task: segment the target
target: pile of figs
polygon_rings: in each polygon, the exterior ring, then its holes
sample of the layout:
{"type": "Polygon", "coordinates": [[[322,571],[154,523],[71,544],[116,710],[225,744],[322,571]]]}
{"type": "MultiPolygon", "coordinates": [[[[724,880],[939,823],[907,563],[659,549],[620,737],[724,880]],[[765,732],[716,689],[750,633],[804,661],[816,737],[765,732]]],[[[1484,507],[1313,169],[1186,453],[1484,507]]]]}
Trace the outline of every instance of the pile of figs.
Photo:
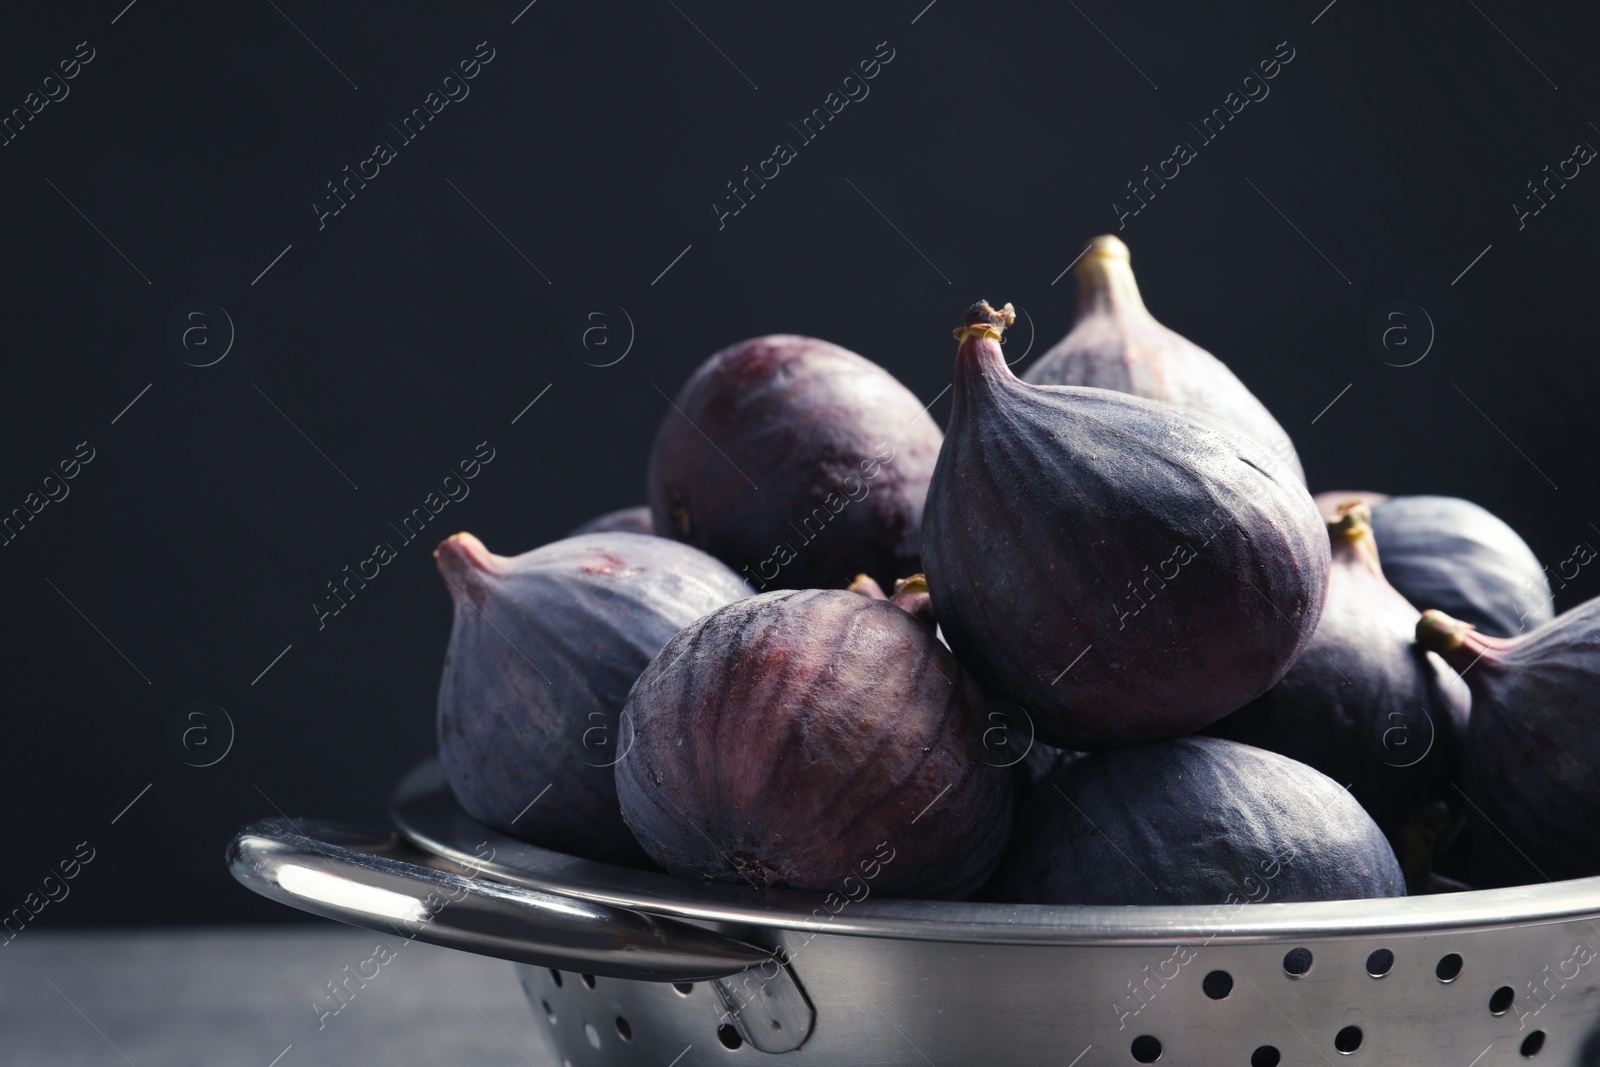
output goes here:
{"type": "Polygon", "coordinates": [[[752,338],[716,352],[695,371],[668,407],[646,464],[646,504],[590,519],[566,538],[514,556],[496,556],[468,532],[449,537],[434,553],[456,613],[438,697],[437,736],[445,776],[467,816],[533,844],[592,861],[771,889],[1029,904],[1207,904],[1385,897],[1600,875],[1600,600],[1556,616],[1543,566],[1509,525],[1467,500],[1358,491],[1312,495],[1288,433],[1220,359],[1157,322],[1145,307],[1121,240],[1096,237],[1078,263],[1075,327],[1019,380],[1001,349],[1014,309],[978,301],[956,324],[951,417],[943,433],[914,394],[873,362],[827,341],[789,334],[752,338]]]}

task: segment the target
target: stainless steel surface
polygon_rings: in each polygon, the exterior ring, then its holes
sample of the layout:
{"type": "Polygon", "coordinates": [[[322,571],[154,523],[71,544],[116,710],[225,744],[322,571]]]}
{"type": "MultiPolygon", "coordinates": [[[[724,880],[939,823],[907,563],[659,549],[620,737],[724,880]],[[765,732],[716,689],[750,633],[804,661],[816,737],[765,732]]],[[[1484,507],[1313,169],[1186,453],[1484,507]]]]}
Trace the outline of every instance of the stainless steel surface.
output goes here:
{"type": "Polygon", "coordinates": [[[393,834],[373,834],[327,823],[273,818],[247,826],[229,844],[226,860],[236,879],[260,894],[308,912],[401,937],[504,959],[650,981],[693,980],[735,974],[767,958],[766,951],[685,923],[473,877],[470,861],[453,870],[423,866],[434,858],[412,849],[393,834]]]}
{"type": "Polygon", "coordinates": [[[762,1052],[779,1053],[792,1051],[802,1046],[808,1039],[815,1024],[815,1010],[788,967],[780,966],[775,957],[735,975],[716,979],[711,984],[723,1006],[722,1021],[732,1023],[744,1040],[762,1052]]]}
{"type": "Polygon", "coordinates": [[[985,1065],[1178,1063],[1209,1067],[1268,1067],[1328,1063],[1485,1067],[1516,1063],[1600,1067],[1600,879],[1408,899],[1180,908],[1042,907],[818,896],[688,880],[597,864],[512,841],[464,818],[433,765],[409,774],[392,805],[395,822],[413,843],[446,860],[475,863],[490,877],[566,900],[707,927],[772,954],[738,975],[683,987],[526,966],[517,968],[537,1018],[570,1067],[641,1065],[695,1067],[778,1053],[822,1065],[985,1065]],[[806,1029],[796,1052],[779,1053],[796,1026],[806,1029]]]}
{"type": "MultiPolygon", "coordinates": [[[[821,934],[794,956],[816,1009],[816,1029],[793,1058],[795,1063],[913,1067],[1101,1067],[1137,1064],[1159,1044],[1158,1064],[1206,1067],[1369,1065],[1376,1067],[1508,1067],[1513,1064],[1588,1067],[1600,1065],[1594,962],[1519,1029],[1518,1011],[1535,1007],[1522,983],[1568,959],[1585,932],[1564,924],[1456,935],[1306,940],[1314,962],[1303,978],[1288,977],[1282,963],[1294,941],[1199,945],[1192,961],[1170,963],[1172,946],[1025,946],[877,940],[821,934]],[[1379,947],[1394,952],[1393,970],[1379,980],[1366,974],[1366,960],[1379,947]],[[1490,1013],[1490,999],[1501,985],[1517,987],[1519,1004],[1500,1017],[1490,1013]],[[1223,1000],[1211,1000],[1204,992],[1205,977],[1217,970],[1229,974],[1233,988],[1223,1000]],[[1464,958],[1460,976],[1445,984],[1434,973],[1439,961],[1453,952],[1464,958]],[[1539,1053],[1526,1059],[1520,1049],[1536,1030],[1546,1036],[1539,1053]],[[1144,1007],[1130,990],[1143,983],[1144,1007]]],[[[724,1007],[704,984],[684,995],[671,986],[597,979],[592,989],[569,973],[558,987],[548,970],[518,968],[535,1014],[572,1067],[666,1067],[711,1067],[766,1062],[763,1053],[723,1046],[724,1007]],[[617,1030],[618,1017],[627,1023],[628,1041],[617,1030]]],[[[1600,941],[1584,924],[1591,946],[1600,941]]]]}

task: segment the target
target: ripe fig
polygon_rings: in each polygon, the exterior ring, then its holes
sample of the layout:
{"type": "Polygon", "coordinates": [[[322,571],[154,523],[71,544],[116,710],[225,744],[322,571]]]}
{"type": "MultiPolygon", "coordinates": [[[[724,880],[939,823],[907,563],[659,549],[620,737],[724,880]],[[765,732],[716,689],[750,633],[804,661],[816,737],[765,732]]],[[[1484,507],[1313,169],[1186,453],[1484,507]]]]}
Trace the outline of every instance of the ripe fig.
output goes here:
{"type": "Polygon", "coordinates": [[[454,622],[439,692],[437,727],[439,750],[445,774],[462,809],[480,822],[544,847],[610,862],[639,863],[645,858],[620,817],[612,767],[618,757],[618,718],[630,686],[669,637],[700,616],[749,594],[749,588],[726,566],[693,548],[665,539],[629,533],[590,534],[558,541],[512,558],[494,555],[472,534],[458,533],[440,544],[434,556],[454,600],[454,622]]]}
{"type": "Polygon", "coordinates": [[[712,355],[683,386],[658,431],[649,461],[649,496],[656,532],[697,546],[739,570],[757,588],[840,588],[862,569],[882,582],[918,571],[921,512],[942,434],[914,395],[879,366],[837,345],[807,337],[774,334],[741,342],[712,355]]]}
{"type": "Polygon", "coordinates": [[[1527,544],[1506,523],[1479,505],[1458,498],[1435,496],[1399,496],[1373,505],[1372,523],[1386,578],[1419,610],[1438,609],[1479,628],[1485,635],[1504,636],[1525,633],[1554,618],[1552,593],[1542,565],[1527,544]]]}
{"type": "Polygon", "coordinates": [[[772,591],[730,604],[687,627],[665,646],[635,683],[624,714],[629,748],[615,770],[622,815],[649,856],[671,873],[767,886],[836,891],[857,899],[852,884],[886,896],[960,898],[976,889],[996,865],[1009,831],[1014,772],[984,760],[985,704],[979,688],[926,626],[893,604],[844,590],[772,591]]]}
{"type": "Polygon", "coordinates": [[[1131,268],[1128,246],[1111,234],[1091,239],[1074,272],[1078,283],[1076,320],[1073,329],[1024,373],[1023,379],[1031,384],[1099,387],[1168,402],[1214,416],[1266,445],[1303,485],[1306,477],[1288,434],[1246,386],[1214,355],[1156,321],[1145,306],[1131,268]]]}
{"type": "Polygon", "coordinates": [[[579,526],[566,536],[573,537],[591,533],[620,532],[653,535],[655,531],[650,510],[645,504],[609,512],[593,518],[579,526]]]}
{"type": "Polygon", "coordinates": [[[1456,799],[1451,787],[1457,778],[1460,736],[1466,727],[1471,699],[1465,684],[1443,660],[1415,643],[1418,611],[1384,580],[1370,522],[1371,508],[1358,501],[1348,501],[1327,526],[1333,555],[1323,612],[1310,645],[1280,681],[1260,697],[1209,727],[1207,733],[1278,752],[1314,767],[1349,788],[1393,842],[1413,810],[1437,799],[1456,799]]]}
{"type": "Polygon", "coordinates": [[[1600,598],[1588,602],[1523,635],[1503,639],[1482,633],[1436,609],[1425,612],[1416,626],[1417,641],[1437,653],[1461,673],[1472,692],[1473,709],[1464,747],[1463,790],[1468,800],[1469,833],[1483,869],[1474,873],[1488,885],[1508,885],[1600,875],[1600,598]]]}
{"type": "Polygon", "coordinates": [[[1188,905],[1281,902],[1403,896],[1406,888],[1394,852],[1366,811],[1337,783],[1312,768],[1281,755],[1219,738],[1197,736],[1087,755],[1065,763],[1038,787],[1025,809],[992,891],[1012,903],[1111,905],[1188,905]]]}
{"type": "Polygon", "coordinates": [[[1303,486],[1273,461],[1264,445],[1209,416],[1161,402],[1097,388],[1029,385],[1014,378],[1001,353],[999,338],[1012,313],[976,304],[960,330],[951,422],[931,485],[923,525],[923,562],[934,606],[948,644],[989,695],[1016,702],[1033,715],[1039,739],[1066,749],[1090,750],[1174,737],[1201,729],[1265,691],[1279,680],[1309,642],[1323,607],[1330,548],[1321,517],[1303,486]]]}

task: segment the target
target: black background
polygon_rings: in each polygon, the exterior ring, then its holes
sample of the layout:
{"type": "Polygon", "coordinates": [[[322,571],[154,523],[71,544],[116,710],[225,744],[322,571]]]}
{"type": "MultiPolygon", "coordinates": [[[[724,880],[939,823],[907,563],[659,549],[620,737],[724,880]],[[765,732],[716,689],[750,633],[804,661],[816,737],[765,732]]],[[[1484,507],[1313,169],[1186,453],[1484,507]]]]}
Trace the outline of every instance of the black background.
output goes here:
{"type": "MultiPolygon", "coordinates": [[[[1040,352],[1071,327],[1071,263],[1088,236],[1115,230],[1124,184],[1189,140],[1200,154],[1121,231],[1154,314],[1227,360],[1293,435],[1314,487],[1465,495],[1510,520],[1551,568],[1597,532],[1593,464],[1599,178],[1586,169],[1520,231],[1513,203],[1582,141],[1598,144],[1593,10],[1481,0],[1026,4],[594,2],[345,5],[97,1],[0,16],[0,110],[10,111],[85,40],[96,57],[0,156],[6,247],[0,399],[0,512],[16,507],[84,440],[96,459],[0,553],[4,620],[1,911],[9,911],[85,839],[98,856],[38,921],[49,925],[293,920],[232,882],[221,849],[240,824],[281,810],[375,825],[398,776],[433,749],[433,703],[451,612],[428,549],[457,528],[510,555],[556,537],[596,512],[643,501],[643,457],[670,395],[699,361],[728,342],[771,331],[821,335],[879,361],[927,401],[950,382],[953,326],[971,300],[1013,301],[1028,313],[1011,342],[1040,352]],[[310,604],[484,440],[496,451],[466,500],[451,505],[322,630],[310,604]],[[862,101],[851,104],[722,230],[711,204],[882,43],[894,50],[862,101]],[[188,767],[167,737],[174,712],[193,698],[225,707],[237,733],[226,759],[188,767]],[[390,130],[485,40],[495,58],[412,144],[390,130]],[[224,360],[168,342],[169,321],[194,300],[225,307],[237,339],[224,360]],[[1212,144],[1191,130],[1282,43],[1295,58],[1212,144]],[[397,158],[320,231],[312,204],[379,141],[397,143],[397,158]],[[1370,322],[1396,299],[1426,308],[1437,335],[1426,360],[1401,369],[1427,339],[1414,312],[1401,355],[1369,342],[1370,322]],[[609,306],[605,349],[572,341],[575,314],[609,306]]],[[[1600,590],[1587,570],[1558,594],[1565,608],[1600,590]]]]}

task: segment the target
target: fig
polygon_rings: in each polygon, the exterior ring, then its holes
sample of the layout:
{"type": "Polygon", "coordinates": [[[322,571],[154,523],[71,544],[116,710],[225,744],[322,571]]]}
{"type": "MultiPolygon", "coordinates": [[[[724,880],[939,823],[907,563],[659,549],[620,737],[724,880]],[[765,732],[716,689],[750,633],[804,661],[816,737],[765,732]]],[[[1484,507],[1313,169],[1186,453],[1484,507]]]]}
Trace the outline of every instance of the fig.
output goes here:
{"type": "Polygon", "coordinates": [[[919,571],[920,516],[942,434],[917,397],[876,364],[837,345],[807,337],[773,334],[738,343],[711,356],[682,387],[660,426],[648,463],[648,491],[656,532],[702,548],[741,572],[758,592],[773,588],[841,588],[863,569],[881,582],[919,571]]]}
{"type": "Polygon", "coordinates": [[[993,870],[1006,843],[1012,811],[1013,771],[984,758],[985,703],[978,686],[924,624],[895,605],[842,589],[767,592],[730,604],[688,626],[666,644],[631,689],[624,714],[627,754],[615,767],[622,816],[650,857],[670,872],[698,878],[853,894],[852,884],[886,896],[959,899],[975,890],[993,870]]]}
{"type": "Polygon", "coordinates": [[[1093,238],[1076,264],[1077,296],[1076,320],[1071,331],[1024,373],[1024,380],[1034,384],[1098,387],[1167,402],[1214,416],[1261,442],[1304,484],[1306,478],[1289,436],[1251,391],[1214,355],[1156,321],[1145,306],[1131,268],[1129,248],[1113,234],[1093,238]]]}
{"type": "MultiPolygon", "coordinates": [[[[1372,505],[1372,523],[1386,578],[1419,610],[1437,609],[1477,627],[1484,634],[1503,637],[1530,631],[1553,618],[1553,596],[1543,567],[1531,549],[1509,525],[1479,505],[1463,499],[1438,496],[1398,496],[1372,505]]],[[[1591,548],[1582,563],[1595,558],[1591,548]]]]}
{"type": "Polygon", "coordinates": [[[1522,635],[1506,638],[1484,634],[1438,610],[1426,611],[1416,625],[1416,639],[1460,672],[1471,690],[1473,706],[1463,751],[1463,791],[1467,799],[1468,832],[1481,869],[1475,873],[1488,885],[1508,885],[1600,875],[1600,601],[1591,600],[1522,635]]]}
{"type": "Polygon", "coordinates": [[[1018,821],[1018,828],[991,891],[1012,903],[1108,905],[1199,905],[1405,896],[1403,877],[1391,847],[1366,811],[1336,782],[1312,768],[1282,755],[1222,739],[1196,736],[1086,755],[1064,763],[1037,788],[1018,821]]]}
{"type": "Polygon", "coordinates": [[[637,505],[608,512],[589,520],[572,531],[567,536],[572,537],[590,533],[621,532],[641,534],[654,534],[655,530],[650,510],[647,505],[637,505]]]}
{"type": "Polygon", "coordinates": [[[1418,611],[1383,578],[1367,505],[1354,499],[1342,505],[1327,527],[1333,556],[1323,611],[1310,645],[1280,681],[1260,697],[1209,727],[1207,733],[1281,753],[1311,766],[1346,786],[1394,842],[1413,810],[1437,800],[1455,798],[1451,788],[1458,775],[1460,737],[1466,726],[1471,698],[1465,684],[1440,657],[1415,643],[1418,611]]]}
{"type": "Polygon", "coordinates": [[[923,566],[940,626],[951,648],[990,696],[1018,703],[1033,716],[1039,739],[1059,747],[1085,751],[1169,738],[1199,730],[1263,693],[1281,678],[1311,639],[1322,609],[1331,551],[1323,522],[1305,488],[1274,461],[1265,446],[1209,415],[1098,387],[1035,386],[1015,379],[1001,354],[1000,335],[1014,313],[979,303],[960,329],[951,422],[932,481],[923,523],[923,566]]]}
{"type": "Polygon", "coordinates": [[[630,533],[590,534],[558,541],[514,557],[493,555],[470,533],[458,533],[441,543],[434,556],[454,600],[454,621],[438,697],[437,736],[443,769],[459,804],[472,818],[532,843],[597,860],[638,864],[646,859],[622,821],[614,781],[619,716],[631,685],[659,649],[685,624],[750,593],[747,585],[725,565],[691,547],[665,539],[630,533]]]}

